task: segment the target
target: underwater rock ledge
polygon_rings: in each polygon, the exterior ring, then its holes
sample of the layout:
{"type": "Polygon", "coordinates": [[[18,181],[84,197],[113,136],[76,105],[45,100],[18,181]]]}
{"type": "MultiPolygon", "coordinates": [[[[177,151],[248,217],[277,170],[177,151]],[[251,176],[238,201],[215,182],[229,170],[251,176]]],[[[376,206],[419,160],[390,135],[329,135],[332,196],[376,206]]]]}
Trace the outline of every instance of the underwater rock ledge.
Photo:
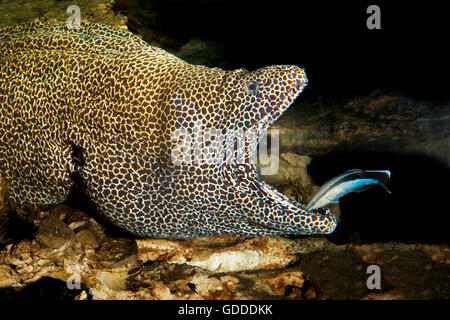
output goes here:
{"type": "Polygon", "coordinates": [[[0,2],[0,11],[2,14],[2,18],[0,21],[0,26],[4,26],[15,25],[28,22],[44,21],[53,22],[66,22],[70,14],[67,13],[67,8],[72,5],[77,5],[80,9],[80,14],[81,22],[93,22],[115,26],[119,28],[126,29],[127,18],[121,14],[113,12],[114,0],[80,0],[75,3],[70,0],[36,0],[32,1],[26,0],[8,0],[0,2]]]}
{"type": "Polygon", "coordinates": [[[337,105],[330,103],[324,105],[318,100],[312,99],[295,103],[268,131],[269,136],[272,129],[279,130],[280,146],[283,152],[293,152],[311,156],[318,156],[333,152],[363,151],[380,152],[414,153],[431,156],[450,167],[450,133],[448,129],[448,124],[450,120],[450,105],[436,105],[414,100],[399,94],[386,93],[374,91],[370,96],[356,97],[337,105]]]}
{"type": "Polygon", "coordinates": [[[47,211],[40,212],[34,222],[38,229],[33,238],[7,244],[0,254],[0,288],[22,288],[43,278],[50,277],[73,284],[80,281],[81,291],[76,299],[187,299],[449,299],[449,278],[450,248],[445,245],[405,244],[392,242],[386,243],[336,245],[321,237],[290,239],[278,237],[268,238],[250,238],[239,236],[223,236],[184,241],[145,239],[137,240],[108,236],[100,225],[92,218],[80,211],[61,205],[47,211]],[[368,290],[366,286],[367,275],[366,270],[370,264],[378,264],[382,271],[382,290],[368,290]]]}

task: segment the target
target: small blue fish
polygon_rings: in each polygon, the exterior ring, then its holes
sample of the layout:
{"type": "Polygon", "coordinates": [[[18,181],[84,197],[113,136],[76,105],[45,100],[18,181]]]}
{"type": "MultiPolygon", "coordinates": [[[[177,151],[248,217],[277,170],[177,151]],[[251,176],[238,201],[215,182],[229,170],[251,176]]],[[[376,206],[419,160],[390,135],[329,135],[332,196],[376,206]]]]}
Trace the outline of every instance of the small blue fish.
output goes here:
{"type": "Polygon", "coordinates": [[[360,192],[370,188],[371,185],[376,184],[381,185],[389,194],[390,192],[385,185],[390,177],[390,171],[386,170],[367,170],[355,169],[347,171],[336,177],[328,181],[320,187],[306,207],[307,210],[311,210],[319,208],[331,203],[337,203],[340,198],[345,195],[352,192],[360,192]]]}

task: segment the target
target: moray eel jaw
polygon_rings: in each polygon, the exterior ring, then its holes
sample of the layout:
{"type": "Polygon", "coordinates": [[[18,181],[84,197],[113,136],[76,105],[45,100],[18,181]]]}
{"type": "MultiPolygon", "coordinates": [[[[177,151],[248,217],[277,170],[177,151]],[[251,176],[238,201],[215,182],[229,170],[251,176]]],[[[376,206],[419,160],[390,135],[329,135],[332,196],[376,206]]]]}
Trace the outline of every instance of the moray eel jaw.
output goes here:
{"type": "MultiPolygon", "coordinates": [[[[326,234],[333,232],[336,226],[336,219],[329,209],[307,211],[305,206],[290,199],[260,179],[252,162],[255,158],[256,144],[250,143],[244,147],[244,157],[223,166],[223,173],[228,186],[227,190],[228,198],[233,200],[229,204],[233,216],[239,217],[245,224],[257,226],[263,230],[269,230],[273,234],[291,234],[295,235],[326,234]]],[[[293,102],[306,86],[308,81],[304,70],[296,66],[271,66],[251,72],[238,69],[235,81],[235,98],[231,101],[235,102],[235,109],[240,111],[233,127],[248,129],[256,131],[259,140],[273,122],[277,120],[281,115],[293,102]]],[[[231,162],[227,158],[227,163],[231,162]]]]}

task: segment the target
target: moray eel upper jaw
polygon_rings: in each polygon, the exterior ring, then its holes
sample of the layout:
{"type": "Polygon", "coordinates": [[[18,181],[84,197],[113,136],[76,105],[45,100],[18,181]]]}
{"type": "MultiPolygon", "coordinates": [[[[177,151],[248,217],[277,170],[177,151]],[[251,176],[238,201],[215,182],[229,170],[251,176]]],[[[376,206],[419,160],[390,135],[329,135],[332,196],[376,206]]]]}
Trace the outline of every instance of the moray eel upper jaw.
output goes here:
{"type": "Polygon", "coordinates": [[[304,70],[296,66],[284,65],[278,66],[271,66],[259,69],[249,72],[241,69],[237,70],[232,93],[234,95],[233,100],[235,110],[239,113],[237,117],[238,122],[234,126],[245,130],[258,127],[259,134],[265,132],[272,123],[278,119],[281,115],[294,101],[307,85],[308,81],[304,70]]]}

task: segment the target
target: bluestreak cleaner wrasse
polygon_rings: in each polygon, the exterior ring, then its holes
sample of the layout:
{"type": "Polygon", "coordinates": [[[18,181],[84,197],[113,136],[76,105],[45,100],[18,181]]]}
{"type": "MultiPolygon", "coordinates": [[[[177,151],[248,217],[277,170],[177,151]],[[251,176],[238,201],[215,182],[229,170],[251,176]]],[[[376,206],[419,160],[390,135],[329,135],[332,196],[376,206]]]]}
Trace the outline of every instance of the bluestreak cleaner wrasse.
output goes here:
{"type": "Polygon", "coordinates": [[[307,210],[311,210],[320,208],[330,203],[337,203],[340,198],[345,195],[352,192],[360,192],[366,190],[372,185],[377,184],[384,188],[389,194],[390,192],[386,186],[386,184],[390,176],[390,171],[386,170],[368,170],[354,169],[345,172],[328,181],[320,187],[306,207],[307,210]]]}

